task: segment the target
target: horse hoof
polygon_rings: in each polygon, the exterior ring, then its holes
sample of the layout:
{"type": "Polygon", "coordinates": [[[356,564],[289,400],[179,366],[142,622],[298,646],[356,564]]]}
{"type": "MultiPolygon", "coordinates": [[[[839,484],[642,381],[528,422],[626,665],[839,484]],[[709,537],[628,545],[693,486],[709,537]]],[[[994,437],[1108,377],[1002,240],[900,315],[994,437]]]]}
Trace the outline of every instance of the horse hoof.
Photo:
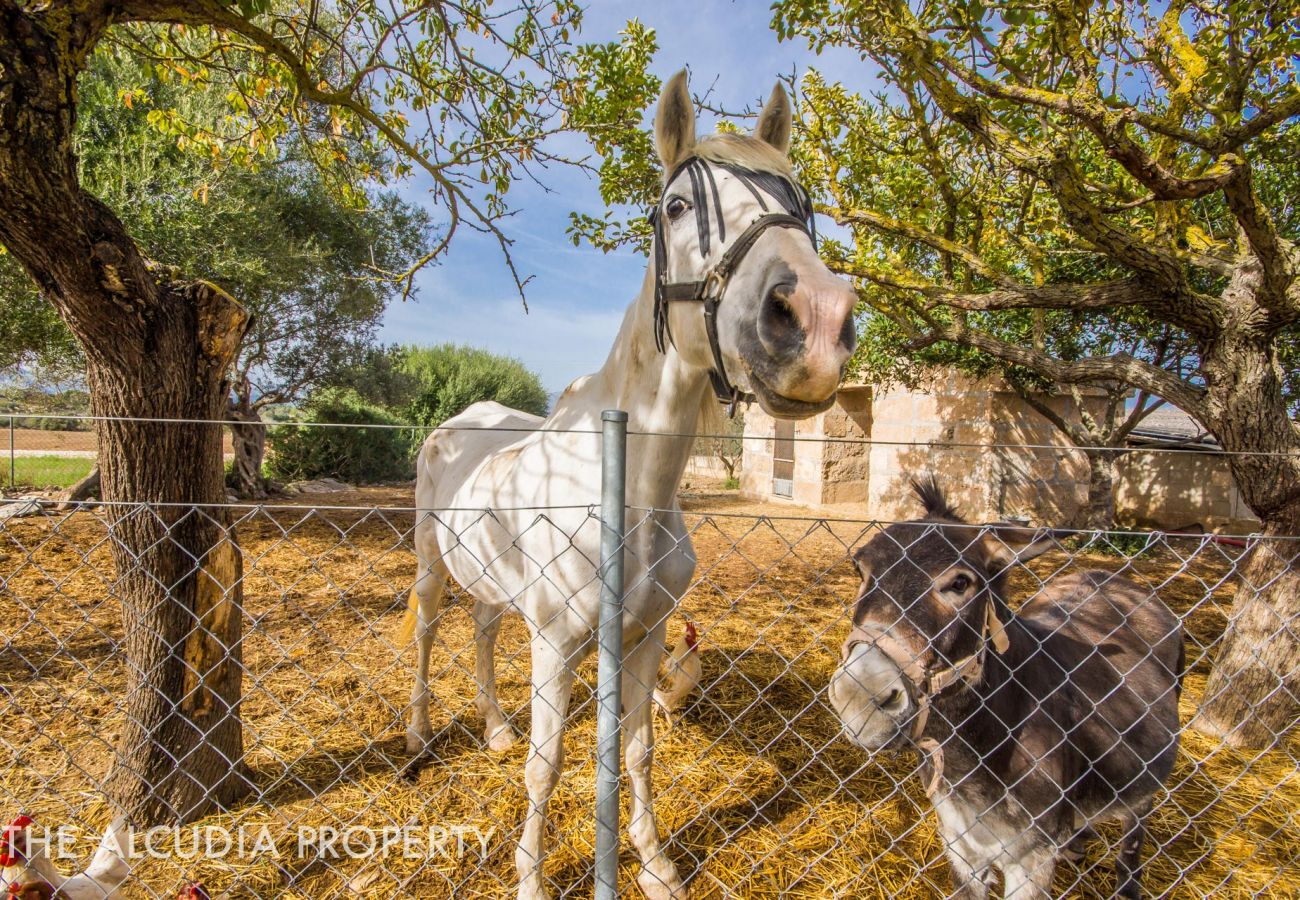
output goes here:
{"type": "Polygon", "coordinates": [[[656,872],[646,868],[638,875],[637,882],[647,900],[684,900],[688,895],[686,889],[676,871],[673,867],[669,866],[656,872]]]}
{"type": "Polygon", "coordinates": [[[509,725],[503,725],[488,735],[486,742],[488,747],[491,751],[500,753],[508,751],[514,744],[516,737],[513,731],[509,725]]]}

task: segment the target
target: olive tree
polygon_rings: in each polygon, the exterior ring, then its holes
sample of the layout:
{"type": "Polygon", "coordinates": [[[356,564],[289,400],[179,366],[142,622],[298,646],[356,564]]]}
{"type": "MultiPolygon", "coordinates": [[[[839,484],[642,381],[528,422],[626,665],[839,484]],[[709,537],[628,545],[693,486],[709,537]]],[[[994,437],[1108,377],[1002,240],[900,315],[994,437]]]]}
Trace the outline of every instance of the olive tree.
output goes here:
{"type": "Polygon", "coordinates": [[[362,206],[368,188],[415,173],[429,188],[429,203],[438,210],[438,241],[403,271],[379,273],[407,283],[418,266],[441,255],[465,226],[493,235],[506,252],[507,189],[534,161],[551,162],[545,136],[568,125],[558,112],[575,100],[563,53],[579,15],[569,0],[400,4],[345,0],[327,4],[290,0],[0,0],[0,242],[41,290],[84,352],[92,412],[96,414],[104,499],[154,505],[109,505],[128,663],[123,726],[106,786],[109,799],[135,823],[194,819],[250,788],[242,762],[241,559],[223,502],[220,427],[198,423],[225,418],[231,366],[248,327],[248,313],[235,297],[214,283],[147,257],[118,214],[82,182],[76,144],[81,79],[97,50],[113,47],[135,55],[184,85],[222,84],[231,109],[217,129],[189,121],[180,109],[155,109],[155,125],[172,133],[179,146],[234,166],[275,158],[291,132],[340,197],[362,206]]]}
{"type": "MultiPolygon", "coordinates": [[[[1300,428],[1295,421],[1295,351],[1300,320],[1300,256],[1296,253],[1295,160],[1300,149],[1297,8],[1294,3],[1020,3],[781,0],[774,21],[783,36],[851,47],[879,67],[890,103],[870,104],[885,128],[859,128],[847,119],[860,100],[834,85],[815,105],[806,168],[826,211],[851,228],[854,246],[843,248],[843,268],[858,277],[874,310],[904,330],[913,349],[948,344],[974,351],[1055,385],[1127,385],[1175,404],[1201,421],[1229,453],[1235,481],[1271,539],[1300,535],[1300,428]],[[1138,316],[1182,347],[1179,366],[1154,356],[1152,341],[1106,340],[1068,352],[1032,338],[1034,323],[1065,314],[1103,334],[1138,316]],[[879,193],[845,162],[878,157],[880,133],[923,162],[912,185],[890,184],[890,170],[864,173],[885,188],[879,193]],[[1023,315],[1030,331],[1020,337],[1006,330],[1008,311],[1023,315]]],[[[1268,745],[1295,723],[1300,705],[1300,572],[1295,541],[1263,540],[1244,561],[1233,612],[1194,726],[1234,745],[1268,745]]]]}

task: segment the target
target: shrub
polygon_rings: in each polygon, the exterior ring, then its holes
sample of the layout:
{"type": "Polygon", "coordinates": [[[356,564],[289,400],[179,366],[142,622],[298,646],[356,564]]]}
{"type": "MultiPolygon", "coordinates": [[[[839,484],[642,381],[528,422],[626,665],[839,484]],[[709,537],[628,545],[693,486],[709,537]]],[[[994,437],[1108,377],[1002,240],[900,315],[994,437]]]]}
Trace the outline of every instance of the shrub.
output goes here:
{"type": "MultiPolygon", "coordinates": [[[[417,436],[412,429],[381,427],[325,427],[302,425],[285,425],[269,429],[268,440],[270,450],[267,469],[272,477],[286,481],[331,477],[352,483],[372,483],[414,478],[414,453],[417,436]]],[[[344,389],[328,389],[314,394],[302,408],[302,421],[388,427],[402,423],[380,407],[365,402],[352,391],[344,389]]]]}
{"type": "Polygon", "coordinates": [[[400,367],[413,381],[409,412],[412,419],[426,425],[438,425],[476,402],[494,400],[510,408],[541,415],[548,411],[549,398],[538,376],[516,359],[497,355],[481,349],[450,344],[424,348],[412,347],[404,348],[400,367]]]}

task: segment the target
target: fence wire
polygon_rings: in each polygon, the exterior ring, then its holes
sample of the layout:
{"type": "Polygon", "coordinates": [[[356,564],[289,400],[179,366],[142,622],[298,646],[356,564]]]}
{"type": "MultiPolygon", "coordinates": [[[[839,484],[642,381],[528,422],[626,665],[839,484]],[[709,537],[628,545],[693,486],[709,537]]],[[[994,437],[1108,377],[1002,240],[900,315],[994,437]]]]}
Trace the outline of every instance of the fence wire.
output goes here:
{"type": "MultiPolygon", "coordinates": [[[[243,563],[243,729],[252,796],[193,825],[154,833],[115,896],[174,897],[186,882],[202,882],[211,897],[506,896],[516,891],[515,844],[526,816],[525,739],[500,753],[486,748],[475,692],[471,585],[449,585],[432,660],[433,741],[415,766],[405,744],[413,653],[397,639],[415,570],[411,545],[417,511],[391,506],[325,506],[304,498],[286,505],[233,509],[243,563]]],[[[698,631],[699,678],[670,718],[656,716],[654,809],[671,858],[694,896],[949,896],[955,866],[944,840],[985,840],[1000,812],[994,803],[971,821],[937,816],[913,752],[870,753],[849,739],[828,693],[864,582],[852,554],[875,539],[894,546],[894,566],[923,571],[922,541],[879,523],[777,516],[716,496],[686,503],[686,523],[698,560],[693,583],[667,625],[667,648],[680,654],[686,621],[698,631]]],[[[53,865],[65,875],[86,866],[110,817],[102,792],[123,720],[131,709],[113,543],[117,517],[161,515],[154,506],[89,509],[8,519],[0,533],[0,814],[31,816],[35,835],[51,829],[53,865]]],[[[1300,769],[1297,737],[1281,735],[1265,750],[1236,750],[1184,729],[1166,782],[1152,791],[1142,878],[1151,896],[1300,896],[1300,769]]],[[[1017,609],[1085,570],[1102,570],[1129,578],[1148,603],[1164,602],[1186,632],[1186,673],[1180,698],[1165,690],[1155,697],[1190,722],[1219,648],[1246,554],[1258,547],[1294,564],[1295,544],[1152,533],[1133,540],[1082,532],[1058,537],[1046,554],[1012,568],[1007,600],[1017,609]]],[[[549,810],[551,842],[544,873],[551,892],[586,895],[594,849],[594,663],[594,656],[580,664],[564,743],[568,761],[549,810]]],[[[528,735],[530,656],[526,623],[507,615],[497,645],[499,701],[519,735],[528,735]]],[[[1118,827],[1102,824],[1080,860],[1056,862],[1055,896],[1112,897],[1118,827]]],[[[596,513],[583,509],[529,511],[529,528],[568,540],[596,513]]],[[[647,545],[636,536],[663,527],[658,511],[632,509],[628,517],[628,551],[647,545]]],[[[455,515],[461,539],[499,520],[487,510],[455,515]]],[[[906,639],[917,609],[900,596],[889,628],[906,639]]],[[[632,894],[638,866],[625,838],[619,881],[632,894]]],[[[1075,735],[1040,747],[1039,774],[1075,735]]],[[[952,549],[970,545],[971,533],[935,529],[952,549]]],[[[1024,721],[1007,726],[1023,740],[1024,721]]]]}
{"type": "MultiPolygon", "coordinates": [[[[1189,725],[1200,708],[1237,600],[1294,586],[1300,540],[1157,532],[1048,532],[1022,526],[1061,519],[1058,484],[1008,476],[1028,492],[994,504],[1025,514],[1010,530],[790,515],[789,509],[707,486],[724,476],[694,458],[681,508],[697,565],[667,624],[655,722],[654,809],[670,860],[693,897],[970,896],[1116,896],[1137,861],[1147,896],[1300,896],[1300,736],[1283,730],[1263,748],[1243,749],[1189,725]],[[984,615],[998,557],[1008,573],[998,620],[984,615]],[[1144,822],[1144,847],[1134,855],[1134,818],[1144,822]],[[1000,649],[995,631],[1006,628],[1018,649],[1000,649]]],[[[313,481],[291,487],[288,501],[194,506],[89,502],[60,509],[50,489],[0,501],[0,821],[32,820],[0,835],[5,887],[81,874],[86,896],[191,897],[195,882],[211,897],[516,896],[516,853],[529,807],[530,623],[503,613],[494,656],[499,703],[517,740],[490,748],[478,692],[473,592],[511,566],[532,572],[529,589],[594,592],[599,507],[583,505],[504,510],[412,510],[410,487],[364,488],[313,481]],[[177,536],[198,519],[238,539],[243,639],[228,655],[242,673],[243,758],[250,793],[195,823],[136,822],[127,870],[106,869],[95,850],[115,819],[107,798],[113,765],[125,765],[119,737],[137,706],[121,600],[149,563],[124,551],[127,529],[146,521],[162,538],[147,554],[172,554],[190,568],[201,558],[177,536]],[[403,632],[420,522],[438,525],[447,555],[495,545],[447,585],[430,661],[431,735],[420,754],[407,748],[416,652],[403,632]]],[[[594,653],[577,662],[559,785],[549,802],[543,888],[552,895],[588,896],[593,888],[597,727],[594,653]]],[[[8,466],[73,479],[94,462],[93,434],[16,428],[8,466]]],[[[1294,654],[1300,623],[1281,606],[1244,655],[1274,680],[1260,701],[1299,705],[1294,654]]],[[[624,547],[633,590],[676,538],[671,511],[629,507],[624,547]]],[[[975,449],[927,446],[916,460],[954,482],[975,449]]],[[[641,863],[624,833],[619,864],[620,890],[634,897],[641,863]]],[[[749,437],[713,436],[731,458],[749,437]]],[[[625,622],[630,639],[659,622],[625,622]]],[[[631,821],[626,775],[621,822],[631,821]]]]}

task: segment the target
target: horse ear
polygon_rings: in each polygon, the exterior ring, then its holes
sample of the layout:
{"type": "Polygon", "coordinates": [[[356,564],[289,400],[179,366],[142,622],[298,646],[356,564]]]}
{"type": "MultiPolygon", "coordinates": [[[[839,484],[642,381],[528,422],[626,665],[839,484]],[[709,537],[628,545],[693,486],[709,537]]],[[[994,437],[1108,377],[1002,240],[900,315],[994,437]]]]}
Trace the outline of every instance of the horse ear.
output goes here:
{"type": "Polygon", "coordinates": [[[768,101],[759,118],[754,135],[784,154],[789,152],[792,123],[792,109],[786,92],[781,83],[777,82],[772,91],[768,101]]]}
{"type": "Polygon", "coordinates": [[[670,170],[690,153],[695,144],[695,111],[688,91],[686,70],[682,70],[672,77],[664,89],[658,103],[655,119],[655,137],[657,151],[665,169],[670,170]]]}
{"type": "Polygon", "coordinates": [[[1069,531],[1041,528],[1032,528],[1004,523],[995,523],[983,527],[981,543],[991,568],[997,570],[1004,570],[1017,563],[1023,563],[1059,546],[1059,542],[1070,535],[1069,531]]]}

